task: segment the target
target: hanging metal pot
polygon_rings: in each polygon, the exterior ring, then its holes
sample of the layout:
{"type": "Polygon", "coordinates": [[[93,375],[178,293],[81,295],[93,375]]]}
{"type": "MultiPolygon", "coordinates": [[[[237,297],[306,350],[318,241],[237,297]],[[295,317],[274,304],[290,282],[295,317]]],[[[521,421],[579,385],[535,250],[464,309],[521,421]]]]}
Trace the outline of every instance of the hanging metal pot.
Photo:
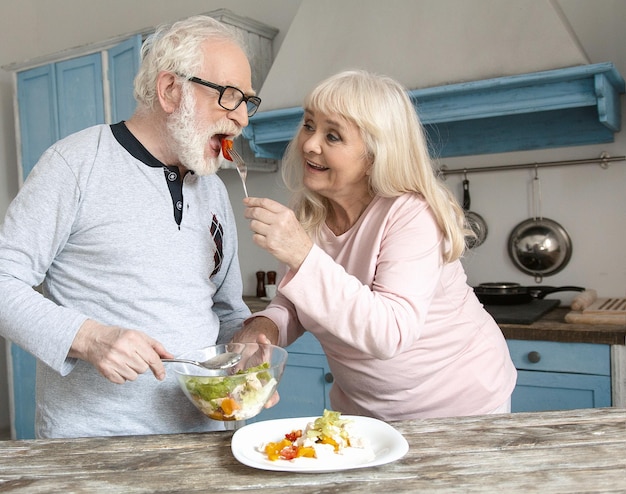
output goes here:
{"type": "Polygon", "coordinates": [[[482,216],[470,210],[471,200],[469,190],[469,181],[466,175],[463,181],[463,209],[465,213],[466,222],[468,227],[476,235],[466,237],[466,246],[470,249],[480,246],[486,239],[488,232],[488,228],[486,223],[482,216]]]}
{"type": "Polygon", "coordinates": [[[533,183],[533,218],[527,219],[515,226],[508,238],[508,253],[515,266],[523,272],[534,276],[537,283],[541,282],[544,276],[552,275],[562,270],[570,261],[572,253],[572,243],[567,231],[556,221],[541,216],[541,195],[539,179],[536,171],[533,183]]]}

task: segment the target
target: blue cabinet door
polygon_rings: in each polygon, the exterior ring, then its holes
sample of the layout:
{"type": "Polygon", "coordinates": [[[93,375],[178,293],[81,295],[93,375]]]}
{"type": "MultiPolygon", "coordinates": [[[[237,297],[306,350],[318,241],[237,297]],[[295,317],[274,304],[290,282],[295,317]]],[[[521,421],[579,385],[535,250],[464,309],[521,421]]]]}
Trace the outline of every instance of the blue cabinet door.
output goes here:
{"type": "Polygon", "coordinates": [[[111,122],[116,123],[120,121],[129,119],[135,110],[136,102],[134,98],[134,90],[132,82],[139,68],[141,45],[142,42],[141,35],[137,35],[108,50],[108,77],[110,88],[111,122]]]}
{"type": "MultiPolygon", "coordinates": [[[[57,89],[55,65],[51,64],[21,72],[17,76],[17,91],[21,150],[22,182],[26,179],[43,152],[59,138],[57,89]]],[[[11,397],[12,435],[18,439],[34,438],[35,396],[35,376],[36,360],[32,355],[13,343],[7,341],[8,347],[7,360],[10,381],[9,390],[11,397]]]]}
{"type": "Polygon", "coordinates": [[[54,65],[48,65],[17,73],[17,90],[20,137],[21,164],[22,168],[21,179],[25,180],[43,152],[59,138],[57,111],[56,83],[54,65]]]}
{"type": "Polygon", "coordinates": [[[333,380],[327,360],[319,343],[315,337],[309,333],[305,333],[302,337],[287,348],[289,354],[286,367],[278,389],[280,400],[278,404],[271,408],[263,410],[259,415],[247,422],[252,422],[280,418],[318,416],[323,414],[324,409],[330,409],[329,393],[333,380]]]}
{"type": "Polygon", "coordinates": [[[518,371],[518,382],[512,396],[512,403],[511,407],[513,412],[522,412],[556,410],[564,410],[603,407],[611,407],[611,384],[609,376],[559,373],[554,372],[518,371]]]}
{"type": "MultiPolygon", "coordinates": [[[[105,122],[105,113],[103,91],[102,59],[100,53],[88,55],[20,72],[17,76],[18,109],[21,147],[22,180],[26,178],[44,151],[59,139],[87,127],[105,122]]],[[[8,360],[10,384],[12,428],[14,437],[18,439],[34,439],[35,393],[35,357],[8,341],[8,360]]],[[[111,92],[117,95],[117,112],[121,115],[126,115],[130,108],[127,98],[132,92],[134,72],[138,63],[132,64],[127,55],[132,52],[138,60],[140,37],[132,39],[132,50],[125,41],[119,57],[114,63],[116,67],[115,76],[110,83],[111,92]]]]}
{"type": "Polygon", "coordinates": [[[278,404],[271,408],[265,409],[258,415],[248,422],[252,422],[280,418],[318,416],[323,414],[324,409],[330,407],[328,396],[330,385],[326,379],[330,372],[325,356],[318,355],[290,354],[288,363],[278,389],[280,400],[278,404]]]}
{"type": "Polygon", "coordinates": [[[575,409],[611,406],[610,345],[523,340],[507,340],[512,360],[518,370],[517,384],[512,396],[511,411],[516,412],[575,409]]]}
{"type": "Polygon", "coordinates": [[[94,54],[56,63],[55,67],[57,87],[59,134],[61,138],[93,125],[105,123],[102,71],[102,60],[100,52],[94,54]]]}
{"type": "Polygon", "coordinates": [[[7,364],[9,368],[9,393],[12,398],[11,403],[12,436],[16,439],[31,439],[35,437],[34,426],[35,412],[36,359],[32,355],[13,343],[8,342],[7,364]]]}

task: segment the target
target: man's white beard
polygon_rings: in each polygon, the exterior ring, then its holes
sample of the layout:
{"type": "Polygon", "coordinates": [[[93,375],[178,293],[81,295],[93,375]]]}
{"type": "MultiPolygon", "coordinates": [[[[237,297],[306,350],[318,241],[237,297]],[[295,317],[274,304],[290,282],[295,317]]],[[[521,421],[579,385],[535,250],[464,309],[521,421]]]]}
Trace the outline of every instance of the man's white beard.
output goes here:
{"type": "Polygon", "coordinates": [[[214,157],[206,157],[206,149],[212,136],[218,134],[239,134],[233,123],[226,119],[208,127],[203,128],[196,123],[195,99],[190,89],[183,88],[180,107],[168,117],[166,126],[171,140],[171,144],[181,164],[198,175],[207,175],[216,173],[220,166],[221,162],[220,156],[214,157]]]}

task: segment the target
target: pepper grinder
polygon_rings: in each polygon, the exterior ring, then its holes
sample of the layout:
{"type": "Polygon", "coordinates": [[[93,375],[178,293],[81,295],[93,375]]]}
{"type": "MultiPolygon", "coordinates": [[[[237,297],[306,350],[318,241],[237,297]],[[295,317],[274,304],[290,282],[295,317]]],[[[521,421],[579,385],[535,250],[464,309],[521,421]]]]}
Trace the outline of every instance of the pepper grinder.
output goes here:
{"type": "Polygon", "coordinates": [[[257,281],[256,296],[260,298],[266,296],[265,289],[265,272],[263,271],[257,271],[256,273],[257,281]]]}
{"type": "Polygon", "coordinates": [[[275,285],[276,283],[276,271],[268,271],[267,274],[267,284],[271,285],[275,285]]]}

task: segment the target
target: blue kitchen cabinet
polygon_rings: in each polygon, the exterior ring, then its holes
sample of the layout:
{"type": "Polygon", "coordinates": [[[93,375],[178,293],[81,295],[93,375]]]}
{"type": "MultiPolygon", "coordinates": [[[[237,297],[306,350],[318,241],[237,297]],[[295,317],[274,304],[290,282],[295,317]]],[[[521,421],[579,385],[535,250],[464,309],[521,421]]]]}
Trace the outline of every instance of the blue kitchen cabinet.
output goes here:
{"type": "Polygon", "coordinates": [[[17,74],[17,87],[19,124],[21,144],[22,181],[26,178],[44,151],[57,140],[90,125],[104,122],[102,71],[101,55],[97,53],[23,71],[17,74]]]}
{"type": "Polygon", "coordinates": [[[306,333],[287,348],[289,354],[286,367],[278,389],[280,400],[278,404],[271,408],[263,410],[260,414],[247,422],[253,422],[279,418],[315,416],[322,415],[325,408],[330,409],[329,393],[333,378],[322,348],[317,339],[311,333],[306,333]]]}
{"type": "MultiPolygon", "coordinates": [[[[507,340],[512,359],[518,371],[517,384],[512,396],[512,412],[540,411],[606,407],[611,406],[610,345],[541,341],[507,340]]],[[[312,334],[307,333],[288,348],[289,356],[284,375],[279,386],[280,402],[274,407],[265,410],[249,422],[288,417],[321,415],[324,408],[331,409],[328,395],[333,379],[321,346],[312,334]]]]}
{"type": "Polygon", "coordinates": [[[109,72],[108,77],[110,84],[110,98],[111,122],[116,123],[120,121],[129,119],[134,112],[136,105],[136,101],[134,97],[134,88],[132,82],[139,68],[142,39],[140,35],[137,35],[109,49],[107,53],[108,59],[108,68],[109,72]]]}
{"type": "Polygon", "coordinates": [[[512,412],[519,412],[607,407],[611,406],[610,345],[579,343],[570,343],[543,341],[507,340],[512,359],[518,371],[518,381],[512,396],[512,412]]]}
{"type": "MultiPolygon", "coordinates": [[[[141,36],[137,35],[104,52],[93,53],[17,72],[17,96],[20,136],[21,178],[24,182],[44,151],[59,139],[90,126],[105,123],[107,112],[119,120],[129,118],[134,108],[134,102],[129,101],[133,93],[133,79],[138,67],[141,42],[141,36]],[[103,70],[103,53],[107,55],[108,75],[103,70]],[[108,88],[109,98],[105,98],[105,88],[108,88]],[[104,103],[110,101],[109,107],[104,103]]],[[[35,358],[18,346],[8,341],[8,359],[10,382],[12,433],[16,439],[29,439],[34,437],[35,398],[35,358]]]]}
{"type": "Polygon", "coordinates": [[[57,106],[58,112],[59,137],[62,138],[93,125],[105,123],[105,118],[103,88],[102,58],[100,53],[93,54],[71,59],[54,64],[58,102],[57,106]]]}
{"type": "MultiPolygon", "coordinates": [[[[57,140],[87,126],[104,122],[102,67],[100,54],[96,53],[23,71],[17,74],[17,87],[21,145],[22,182],[26,178],[44,151],[57,140]]],[[[35,373],[36,361],[34,357],[16,345],[9,342],[9,362],[12,379],[10,390],[12,397],[12,428],[17,439],[34,438],[35,396],[35,373]]]]}
{"type": "Polygon", "coordinates": [[[17,89],[19,124],[21,143],[21,178],[25,179],[43,152],[59,138],[57,110],[56,81],[55,77],[54,64],[48,65],[17,73],[17,89]]]}

